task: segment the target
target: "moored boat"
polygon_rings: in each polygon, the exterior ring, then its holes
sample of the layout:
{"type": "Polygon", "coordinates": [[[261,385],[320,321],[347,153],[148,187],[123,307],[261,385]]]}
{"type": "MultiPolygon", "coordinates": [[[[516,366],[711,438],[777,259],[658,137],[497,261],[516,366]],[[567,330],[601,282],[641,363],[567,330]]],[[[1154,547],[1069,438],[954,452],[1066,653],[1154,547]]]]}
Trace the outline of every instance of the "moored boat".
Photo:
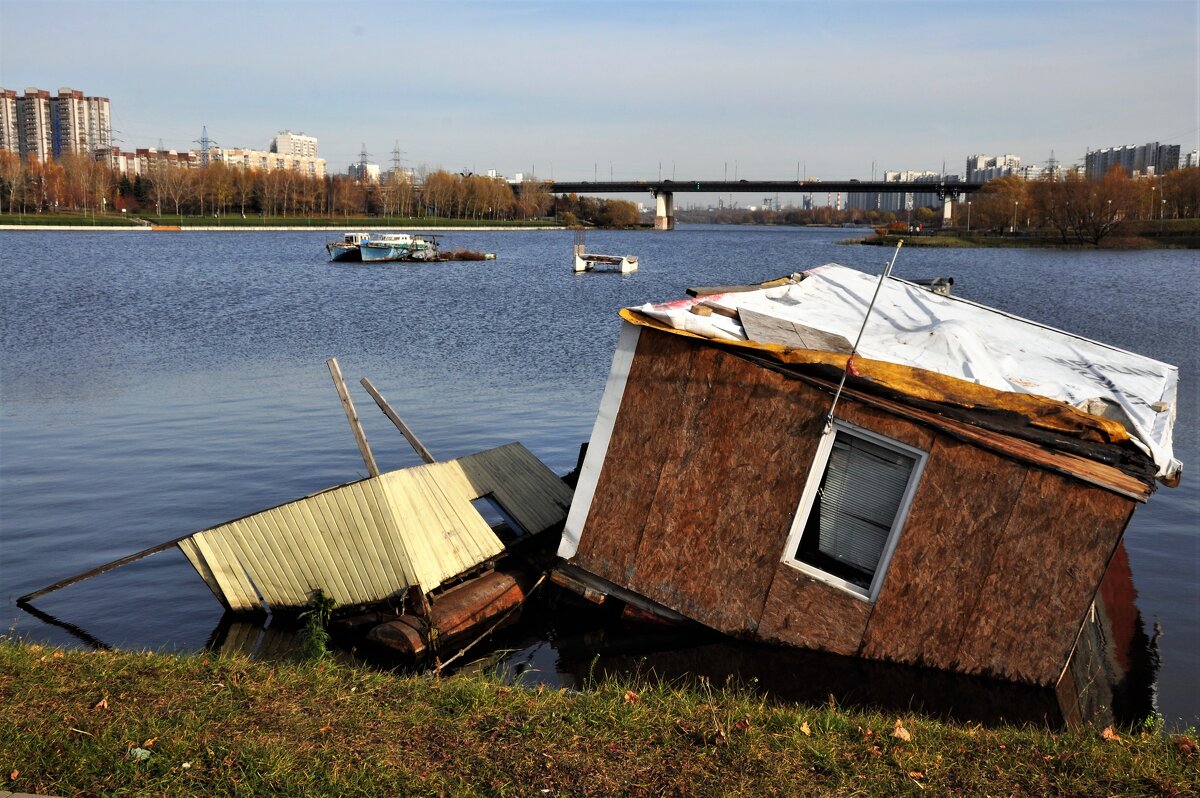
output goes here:
{"type": "Polygon", "coordinates": [[[438,256],[437,236],[403,233],[388,233],[369,238],[360,245],[361,259],[365,262],[412,261],[436,260],[438,256]]]}
{"type": "Polygon", "coordinates": [[[331,260],[337,262],[357,262],[362,260],[360,248],[361,244],[369,240],[369,234],[361,232],[347,232],[341,241],[327,242],[326,248],[331,260]]]}

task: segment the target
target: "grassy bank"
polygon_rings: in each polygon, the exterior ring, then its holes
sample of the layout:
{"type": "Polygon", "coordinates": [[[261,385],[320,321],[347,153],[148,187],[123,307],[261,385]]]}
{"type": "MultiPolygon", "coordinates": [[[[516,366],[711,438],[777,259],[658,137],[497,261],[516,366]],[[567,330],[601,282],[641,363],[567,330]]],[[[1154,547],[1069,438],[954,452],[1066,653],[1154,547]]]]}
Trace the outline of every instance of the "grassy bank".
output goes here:
{"type": "Polygon", "coordinates": [[[0,789],[66,795],[826,795],[928,794],[1057,795],[1195,795],[1200,788],[1194,736],[1164,736],[1152,730],[1050,732],[1036,729],[996,729],[944,724],[919,717],[852,713],[833,708],[775,707],[748,693],[607,682],[585,692],[518,689],[481,677],[400,677],[327,664],[287,665],[195,656],[65,651],[0,642],[0,789]]]}
{"type": "Polygon", "coordinates": [[[271,227],[317,227],[341,230],[393,228],[437,229],[442,227],[531,228],[555,226],[555,220],[528,220],[524,221],[438,218],[384,217],[261,216],[255,215],[192,216],[141,214],[116,214],[41,213],[37,214],[0,214],[0,225],[136,227],[150,225],[189,227],[226,227],[230,228],[271,227]]]}

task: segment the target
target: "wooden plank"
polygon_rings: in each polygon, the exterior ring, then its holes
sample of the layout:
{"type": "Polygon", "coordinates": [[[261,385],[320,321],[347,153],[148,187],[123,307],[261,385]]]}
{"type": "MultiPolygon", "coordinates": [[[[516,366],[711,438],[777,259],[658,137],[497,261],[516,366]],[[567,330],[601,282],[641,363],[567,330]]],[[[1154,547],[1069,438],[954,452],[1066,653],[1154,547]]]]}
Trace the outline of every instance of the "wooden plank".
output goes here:
{"type": "Polygon", "coordinates": [[[340,368],[335,357],[326,361],[345,414],[350,425],[360,452],[370,476],[378,476],[380,472],[374,458],[361,425],[359,418],[344,382],[340,368]]]}
{"type": "MultiPolygon", "coordinates": [[[[659,473],[631,576],[618,583],[685,615],[729,634],[751,634],[757,629],[819,438],[822,409],[798,394],[805,389],[775,373],[754,366],[713,347],[697,347],[686,373],[669,372],[669,379],[679,379],[684,387],[672,411],[675,421],[672,429],[657,431],[677,439],[659,473]]],[[[662,421],[656,382],[639,388],[647,407],[622,406],[621,414],[634,409],[662,421]]],[[[626,455],[622,467],[641,469],[640,457],[626,455]]],[[[626,401],[637,399],[640,391],[631,384],[626,390],[626,401]]]]}
{"type": "Polygon", "coordinates": [[[360,382],[379,407],[408,441],[419,456],[427,463],[435,463],[435,459],[425,446],[419,441],[415,435],[368,379],[364,377],[360,382]]]}
{"type": "Polygon", "coordinates": [[[762,283],[745,285],[740,284],[734,285],[710,286],[691,287],[686,289],[688,296],[699,297],[717,294],[750,292],[781,285],[791,282],[790,276],[762,283]]]}
{"type": "Polygon", "coordinates": [[[863,656],[950,669],[959,661],[961,644],[980,598],[980,584],[990,571],[1000,537],[1031,467],[944,436],[939,435],[931,449],[904,528],[902,529],[863,641],[863,656]]]}
{"type": "Polygon", "coordinates": [[[740,308],[738,313],[747,337],[751,340],[763,343],[774,343],[796,348],[832,352],[842,354],[849,354],[853,347],[851,342],[843,336],[758,312],[748,308],[740,308]]]}
{"type": "Polygon", "coordinates": [[[859,598],[820,582],[789,565],[780,562],[771,585],[758,628],[758,636],[764,641],[824,651],[849,656],[859,653],[865,629],[872,612],[872,605],[859,598]]]}
{"type": "Polygon", "coordinates": [[[998,535],[999,540],[991,568],[980,581],[979,596],[962,642],[957,668],[969,673],[991,670],[1005,678],[1050,686],[1057,682],[1110,559],[1136,506],[1133,501],[1094,487],[1082,485],[1049,472],[1031,471],[1005,528],[998,535]]]}

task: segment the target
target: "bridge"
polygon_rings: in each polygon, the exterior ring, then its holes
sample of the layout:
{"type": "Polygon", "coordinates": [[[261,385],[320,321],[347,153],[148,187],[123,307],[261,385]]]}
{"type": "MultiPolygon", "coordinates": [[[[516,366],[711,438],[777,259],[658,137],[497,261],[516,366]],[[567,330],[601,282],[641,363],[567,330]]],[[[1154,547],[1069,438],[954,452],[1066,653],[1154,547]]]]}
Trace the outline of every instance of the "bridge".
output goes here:
{"type": "MultiPolygon", "coordinates": [[[[637,181],[595,181],[591,182],[543,181],[539,184],[552,194],[651,193],[657,200],[655,225],[657,229],[670,230],[675,226],[673,197],[675,193],[741,193],[764,194],[807,193],[839,193],[936,194],[943,203],[944,218],[950,219],[952,202],[965,195],[980,190],[984,184],[972,182],[944,182],[829,180],[770,181],[748,180],[709,180],[679,181],[671,180],[637,181]]],[[[514,186],[519,191],[521,183],[514,186]]]]}

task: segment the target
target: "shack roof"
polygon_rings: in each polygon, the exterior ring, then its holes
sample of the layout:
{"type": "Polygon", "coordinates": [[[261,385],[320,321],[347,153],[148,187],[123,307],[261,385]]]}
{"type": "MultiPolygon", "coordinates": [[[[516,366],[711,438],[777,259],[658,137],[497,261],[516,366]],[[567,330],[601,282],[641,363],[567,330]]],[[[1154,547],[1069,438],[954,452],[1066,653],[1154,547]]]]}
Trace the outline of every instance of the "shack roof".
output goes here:
{"type": "MultiPolygon", "coordinates": [[[[939,295],[902,279],[885,278],[860,340],[854,362],[858,373],[901,394],[968,406],[985,405],[1022,412],[1033,425],[1064,431],[1061,419],[1049,422],[1038,405],[1069,406],[1070,424],[1093,425],[1086,433],[1115,443],[1127,439],[1152,459],[1159,479],[1173,483],[1183,466],[1173,457],[1172,442],[1178,380],[1177,367],[957,297],[939,295]],[[950,380],[931,379],[938,374],[950,380]]],[[[668,330],[765,350],[787,363],[822,363],[844,367],[880,278],[838,264],[827,264],[748,290],[736,290],[628,309],[621,315],[635,324],[651,318],[668,330]]]]}

